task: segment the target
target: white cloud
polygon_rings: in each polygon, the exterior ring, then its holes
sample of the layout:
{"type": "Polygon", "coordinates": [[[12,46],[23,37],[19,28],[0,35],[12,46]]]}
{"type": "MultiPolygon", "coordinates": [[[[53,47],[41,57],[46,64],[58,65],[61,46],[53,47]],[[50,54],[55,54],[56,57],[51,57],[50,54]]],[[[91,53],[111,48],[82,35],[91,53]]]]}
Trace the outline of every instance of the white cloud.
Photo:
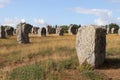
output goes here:
{"type": "Polygon", "coordinates": [[[106,16],[104,15],[108,16],[112,16],[112,11],[105,9],[89,9],[77,7],[76,8],[72,8],[71,10],[77,12],[77,13],[88,14],[92,14],[98,16],[106,16]]]}
{"type": "Polygon", "coordinates": [[[105,25],[110,23],[110,21],[104,18],[99,18],[101,17],[98,18],[93,21],[98,25],[105,25]]]}
{"type": "Polygon", "coordinates": [[[105,25],[113,22],[118,23],[120,22],[120,18],[114,18],[111,10],[105,9],[89,9],[77,7],[76,8],[72,8],[71,10],[77,13],[84,14],[88,14],[93,15],[98,17],[95,19],[94,18],[94,23],[98,25],[105,25]],[[118,20],[119,20],[119,21],[118,22],[118,20]]]}
{"type": "Polygon", "coordinates": [[[21,19],[21,23],[22,21],[23,23],[27,21],[25,19],[21,19]]]}
{"type": "Polygon", "coordinates": [[[12,18],[14,19],[8,18],[4,18],[3,23],[2,21],[2,25],[9,25],[15,27],[18,23],[23,22],[25,22],[25,19],[20,19],[16,17],[12,18]]]}
{"type": "Polygon", "coordinates": [[[11,2],[9,1],[11,0],[0,0],[0,8],[2,8],[11,2]]]}
{"type": "MultiPolygon", "coordinates": [[[[26,22],[26,19],[25,18],[21,18],[15,17],[13,18],[4,18],[2,22],[0,23],[3,25],[9,25],[15,27],[17,27],[15,26],[21,22],[26,22]]],[[[33,22],[29,24],[33,24],[35,26],[43,27],[47,25],[49,25],[43,20],[45,19],[37,19],[35,18],[33,19],[29,22],[33,22]]]]}
{"type": "Polygon", "coordinates": [[[35,25],[40,26],[46,26],[48,24],[43,20],[45,19],[36,19],[36,18],[33,20],[35,25]]]}

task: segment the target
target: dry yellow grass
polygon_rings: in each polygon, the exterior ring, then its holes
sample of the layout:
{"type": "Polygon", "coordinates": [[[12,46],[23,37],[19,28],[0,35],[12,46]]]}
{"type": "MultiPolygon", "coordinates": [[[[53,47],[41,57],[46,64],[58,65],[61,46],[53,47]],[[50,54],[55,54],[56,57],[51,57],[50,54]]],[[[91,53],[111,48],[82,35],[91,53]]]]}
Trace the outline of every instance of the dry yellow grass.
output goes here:
{"type": "MultiPolygon", "coordinates": [[[[30,35],[30,42],[32,43],[28,44],[18,44],[16,40],[16,36],[14,36],[8,39],[0,39],[0,63],[5,62],[10,62],[10,64],[13,60],[15,63],[15,59],[17,62],[17,60],[24,59],[26,58],[36,56],[33,54],[37,54],[35,55],[37,56],[42,54],[43,55],[45,54],[49,56],[53,55],[56,56],[57,54],[58,58],[61,54],[62,57],[67,55],[68,56],[72,55],[76,55],[75,48],[75,44],[76,36],[72,36],[65,34],[65,36],[62,36],[50,35],[46,37],[40,37],[36,35],[30,35]]],[[[119,36],[116,34],[111,34],[107,35],[107,43],[106,50],[107,48],[107,53],[108,57],[110,55],[114,56],[116,55],[120,57],[120,36],[119,36]]]]}
{"type": "Polygon", "coordinates": [[[107,37],[107,48],[119,48],[120,46],[120,36],[116,34],[108,34],[107,37]]]}
{"type": "Polygon", "coordinates": [[[109,55],[114,56],[115,56],[119,58],[120,58],[120,36],[116,34],[108,34],[107,37],[107,42],[106,51],[108,56],[111,56],[109,55]]]}
{"type": "MultiPolygon", "coordinates": [[[[62,36],[50,35],[46,37],[40,37],[36,35],[30,35],[30,44],[18,44],[16,40],[16,36],[11,37],[7,39],[0,39],[0,69],[4,68],[6,66],[12,66],[10,65],[16,66],[20,67],[21,65],[25,65],[27,63],[32,60],[36,60],[39,61],[43,59],[48,59],[52,58],[56,60],[59,59],[63,59],[61,60],[68,58],[72,56],[76,56],[75,44],[76,36],[71,36],[67,34],[64,35],[66,36],[62,36]],[[20,64],[23,63],[25,64],[20,64]]],[[[107,57],[112,56],[116,58],[120,59],[120,36],[119,36],[115,34],[110,34],[106,36],[107,40],[107,45],[106,47],[107,57]]],[[[6,67],[9,69],[10,71],[10,67],[6,67]]],[[[33,63],[32,61],[31,63],[33,63]]]]}
{"type": "Polygon", "coordinates": [[[0,39],[0,50],[1,48],[0,53],[0,70],[4,71],[2,74],[4,76],[5,76],[4,72],[10,71],[15,68],[18,67],[28,64],[28,63],[31,64],[35,63],[35,61],[39,62],[40,61],[43,59],[43,60],[50,59],[50,58],[55,59],[55,60],[60,59],[62,60],[72,56],[72,55],[76,55],[75,52],[75,43],[72,42],[75,42],[75,36],[68,36],[70,35],[60,36],[52,35],[45,37],[41,37],[34,35],[30,35],[30,42],[32,43],[28,44],[18,44],[16,40],[16,36],[11,37],[7,39],[0,39]],[[4,70],[3,69],[4,67],[4,70]]]}
{"type": "Polygon", "coordinates": [[[68,56],[72,54],[73,54],[77,55],[74,53],[70,53],[69,49],[70,50],[74,50],[72,51],[75,52],[75,36],[68,36],[70,35],[60,36],[52,35],[45,37],[41,37],[34,35],[30,35],[30,42],[32,43],[28,44],[18,44],[16,40],[16,36],[14,36],[8,39],[0,39],[0,50],[1,48],[0,53],[0,60],[1,58],[0,63],[4,64],[2,63],[4,62],[8,62],[12,64],[12,62],[13,62],[23,59],[36,56],[43,55],[45,54],[49,56],[55,55],[53,56],[59,57],[61,55],[63,57],[67,55],[68,56]],[[59,56],[56,56],[57,55],[59,56]]]}

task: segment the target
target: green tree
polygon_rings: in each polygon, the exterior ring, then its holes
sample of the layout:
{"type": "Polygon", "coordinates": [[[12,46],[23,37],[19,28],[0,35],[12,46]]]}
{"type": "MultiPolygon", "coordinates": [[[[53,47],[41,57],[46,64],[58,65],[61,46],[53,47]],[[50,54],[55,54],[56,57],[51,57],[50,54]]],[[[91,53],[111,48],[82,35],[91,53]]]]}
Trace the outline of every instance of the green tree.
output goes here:
{"type": "Polygon", "coordinates": [[[64,29],[64,33],[68,33],[68,28],[70,28],[66,25],[65,25],[60,26],[64,29]]]}
{"type": "Polygon", "coordinates": [[[115,29],[114,32],[114,33],[118,33],[119,25],[115,23],[110,23],[109,25],[110,31],[113,27],[115,29]]]}

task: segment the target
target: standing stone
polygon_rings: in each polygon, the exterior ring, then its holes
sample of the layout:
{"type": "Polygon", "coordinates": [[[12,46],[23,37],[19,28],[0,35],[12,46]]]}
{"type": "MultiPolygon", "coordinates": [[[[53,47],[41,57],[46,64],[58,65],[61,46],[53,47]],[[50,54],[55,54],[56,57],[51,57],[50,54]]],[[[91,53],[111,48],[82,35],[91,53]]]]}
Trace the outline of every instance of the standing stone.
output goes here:
{"type": "Polygon", "coordinates": [[[38,31],[38,35],[41,36],[41,28],[39,28],[38,31]]]}
{"type": "Polygon", "coordinates": [[[77,30],[78,28],[76,26],[72,25],[70,25],[68,31],[70,35],[76,35],[77,34],[77,30]]]}
{"type": "Polygon", "coordinates": [[[51,30],[51,33],[54,34],[56,33],[56,28],[54,26],[51,30]]]}
{"type": "Polygon", "coordinates": [[[46,28],[39,28],[38,31],[38,35],[41,36],[46,36],[46,28]]]}
{"type": "Polygon", "coordinates": [[[30,43],[28,34],[29,34],[33,26],[29,24],[25,23],[21,23],[17,25],[16,33],[17,35],[17,39],[18,43],[21,43],[19,44],[24,43],[30,43]]]}
{"type": "Polygon", "coordinates": [[[39,27],[32,27],[32,34],[38,34],[38,31],[39,27]]]}
{"type": "Polygon", "coordinates": [[[10,26],[3,26],[5,27],[5,31],[7,36],[13,36],[14,32],[14,28],[10,26]]]}
{"type": "Polygon", "coordinates": [[[63,36],[64,34],[64,29],[60,27],[57,27],[56,30],[56,34],[60,36],[63,36]]]}
{"type": "Polygon", "coordinates": [[[48,25],[46,27],[46,33],[47,35],[51,34],[51,32],[52,26],[48,25]]]}
{"type": "Polygon", "coordinates": [[[114,30],[116,29],[112,28],[111,30],[111,34],[114,34],[114,30]]]}
{"type": "Polygon", "coordinates": [[[72,34],[71,30],[72,26],[69,26],[68,32],[71,36],[72,34]]]}
{"type": "Polygon", "coordinates": [[[118,30],[118,35],[120,35],[120,27],[118,30]]]}
{"type": "Polygon", "coordinates": [[[89,27],[83,27],[79,28],[77,35],[76,42],[76,46],[77,54],[79,61],[80,65],[81,65],[87,62],[87,64],[89,64],[93,67],[97,67],[103,63],[105,59],[106,47],[106,30],[101,27],[91,26],[87,26],[89,27]]]}
{"type": "Polygon", "coordinates": [[[6,38],[5,31],[5,27],[4,26],[0,26],[0,38],[6,38]]]}
{"type": "Polygon", "coordinates": [[[13,34],[16,34],[16,29],[14,29],[13,34]]]}
{"type": "Polygon", "coordinates": [[[110,28],[108,26],[107,28],[107,34],[111,33],[110,32],[110,28]]]}

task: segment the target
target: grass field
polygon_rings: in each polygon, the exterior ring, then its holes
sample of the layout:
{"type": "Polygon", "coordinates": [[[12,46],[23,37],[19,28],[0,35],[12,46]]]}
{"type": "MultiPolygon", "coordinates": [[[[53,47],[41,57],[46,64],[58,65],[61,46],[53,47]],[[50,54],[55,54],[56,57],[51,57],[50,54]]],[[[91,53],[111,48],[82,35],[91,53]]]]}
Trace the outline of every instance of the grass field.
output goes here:
{"type": "Polygon", "coordinates": [[[0,80],[111,80],[109,79],[115,80],[120,79],[120,74],[117,73],[120,73],[120,36],[119,36],[115,34],[111,34],[107,35],[107,41],[106,52],[107,58],[105,64],[99,69],[94,70],[90,69],[89,65],[85,65],[87,66],[81,68],[79,65],[76,53],[75,44],[76,36],[72,36],[65,34],[65,36],[62,36],[50,35],[46,37],[39,37],[36,35],[30,35],[30,44],[18,44],[16,40],[16,36],[10,37],[6,39],[0,39],[0,80]],[[114,75],[112,74],[110,73],[114,73],[114,75]]]}

